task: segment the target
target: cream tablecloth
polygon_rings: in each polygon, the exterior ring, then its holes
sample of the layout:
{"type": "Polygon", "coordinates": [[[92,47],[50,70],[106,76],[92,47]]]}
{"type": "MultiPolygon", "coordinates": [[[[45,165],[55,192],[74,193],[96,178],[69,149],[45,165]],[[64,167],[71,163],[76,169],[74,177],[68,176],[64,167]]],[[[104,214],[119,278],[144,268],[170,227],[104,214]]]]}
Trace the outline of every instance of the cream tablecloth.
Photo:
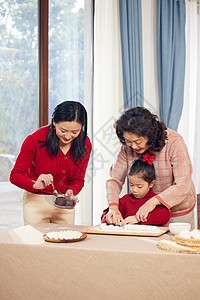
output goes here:
{"type": "MultiPolygon", "coordinates": [[[[0,300],[7,300],[52,300],[60,300],[64,299],[77,300],[87,299],[92,300],[105,299],[116,300],[120,299],[143,300],[200,299],[200,289],[199,285],[200,275],[200,255],[190,254],[182,254],[166,252],[157,248],[156,244],[158,240],[169,238],[171,234],[166,234],[160,237],[117,236],[88,234],[84,241],[73,243],[45,243],[42,237],[45,232],[56,230],[66,230],[70,228],[53,224],[37,224],[39,225],[21,227],[0,234],[0,300]]],[[[80,230],[85,226],[73,226],[73,229],[80,230]]]]}

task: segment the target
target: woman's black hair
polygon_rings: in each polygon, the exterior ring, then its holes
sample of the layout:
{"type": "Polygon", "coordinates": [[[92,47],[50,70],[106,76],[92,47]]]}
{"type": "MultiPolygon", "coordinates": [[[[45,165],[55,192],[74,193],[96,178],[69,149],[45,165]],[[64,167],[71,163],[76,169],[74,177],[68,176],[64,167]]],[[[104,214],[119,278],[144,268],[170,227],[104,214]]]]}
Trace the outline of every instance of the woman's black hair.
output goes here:
{"type": "Polygon", "coordinates": [[[72,122],[70,121],[75,121],[81,124],[82,126],[80,134],[73,140],[71,148],[71,153],[73,158],[80,161],[84,155],[86,151],[87,124],[87,114],[86,110],[82,104],[78,102],[74,101],[66,101],[57,105],[54,110],[52,115],[52,119],[51,126],[48,133],[47,140],[42,142],[41,147],[47,146],[50,153],[54,156],[58,155],[59,149],[59,139],[56,134],[55,128],[53,123],[57,123],[65,121],[72,122]]]}
{"type": "Polygon", "coordinates": [[[125,145],[125,140],[123,134],[124,131],[131,132],[143,137],[147,137],[148,141],[147,144],[150,150],[155,151],[159,151],[165,146],[165,142],[167,138],[166,126],[163,121],[159,121],[157,116],[153,114],[147,109],[143,107],[134,107],[126,110],[116,122],[114,126],[118,137],[121,143],[125,145]]]}
{"type": "Polygon", "coordinates": [[[153,162],[151,166],[148,162],[145,161],[145,162],[140,159],[138,159],[134,161],[129,172],[129,176],[135,175],[139,175],[142,178],[147,182],[150,184],[154,179],[155,181],[155,169],[153,164],[153,162]]]}

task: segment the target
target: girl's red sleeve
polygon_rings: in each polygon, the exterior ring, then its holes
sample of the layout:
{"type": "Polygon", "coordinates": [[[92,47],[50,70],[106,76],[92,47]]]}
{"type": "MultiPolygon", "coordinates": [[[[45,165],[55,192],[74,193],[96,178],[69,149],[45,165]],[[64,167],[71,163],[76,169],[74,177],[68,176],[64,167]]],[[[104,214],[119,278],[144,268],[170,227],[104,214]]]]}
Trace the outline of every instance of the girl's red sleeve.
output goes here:
{"type": "Polygon", "coordinates": [[[167,209],[164,205],[158,205],[154,210],[149,213],[147,217],[147,221],[145,222],[141,222],[138,224],[147,225],[157,225],[162,226],[168,223],[169,220],[171,215],[171,211],[167,209]]]}

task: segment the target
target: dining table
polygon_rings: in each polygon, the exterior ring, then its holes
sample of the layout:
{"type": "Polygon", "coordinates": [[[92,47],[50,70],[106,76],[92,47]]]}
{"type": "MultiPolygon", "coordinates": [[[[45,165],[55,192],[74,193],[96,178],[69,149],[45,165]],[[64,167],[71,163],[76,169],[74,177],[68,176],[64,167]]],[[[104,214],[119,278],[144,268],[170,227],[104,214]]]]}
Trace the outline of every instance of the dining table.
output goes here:
{"type": "Polygon", "coordinates": [[[66,299],[73,300],[80,300],[84,299],[93,300],[107,299],[112,300],[138,300],[169,300],[200,299],[200,255],[177,253],[165,251],[157,247],[157,242],[163,239],[170,239],[173,235],[168,232],[160,236],[154,237],[88,233],[86,239],[75,242],[57,243],[45,241],[44,234],[54,231],[63,231],[70,230],[83,231],[90,226],[76,225],[70,226],[62,224],[43,223],[23,226],[0,233],[0,300],[62,300],[66,299]]]}

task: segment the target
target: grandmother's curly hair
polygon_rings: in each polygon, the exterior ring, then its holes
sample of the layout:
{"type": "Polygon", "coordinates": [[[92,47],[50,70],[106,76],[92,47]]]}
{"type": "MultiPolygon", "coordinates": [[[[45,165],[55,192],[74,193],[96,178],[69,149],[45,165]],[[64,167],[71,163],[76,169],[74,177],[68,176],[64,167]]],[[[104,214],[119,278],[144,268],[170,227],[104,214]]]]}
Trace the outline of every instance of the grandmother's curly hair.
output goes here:
{"type": "Polygon", "coordinates": [[[125,145],[125,140],[123,134],[124,131],[131,132],[143,137],[147,137],[148,141],[147,144],[150,150],[159,152],[165,145],[167,138],[166,126],[163,121],[158,121],[158,116],[153,114],[147,109],[143,107],[134,107],[126,110],[119,118],[114,125],[117,135],[121,143],[125,145]]]}

